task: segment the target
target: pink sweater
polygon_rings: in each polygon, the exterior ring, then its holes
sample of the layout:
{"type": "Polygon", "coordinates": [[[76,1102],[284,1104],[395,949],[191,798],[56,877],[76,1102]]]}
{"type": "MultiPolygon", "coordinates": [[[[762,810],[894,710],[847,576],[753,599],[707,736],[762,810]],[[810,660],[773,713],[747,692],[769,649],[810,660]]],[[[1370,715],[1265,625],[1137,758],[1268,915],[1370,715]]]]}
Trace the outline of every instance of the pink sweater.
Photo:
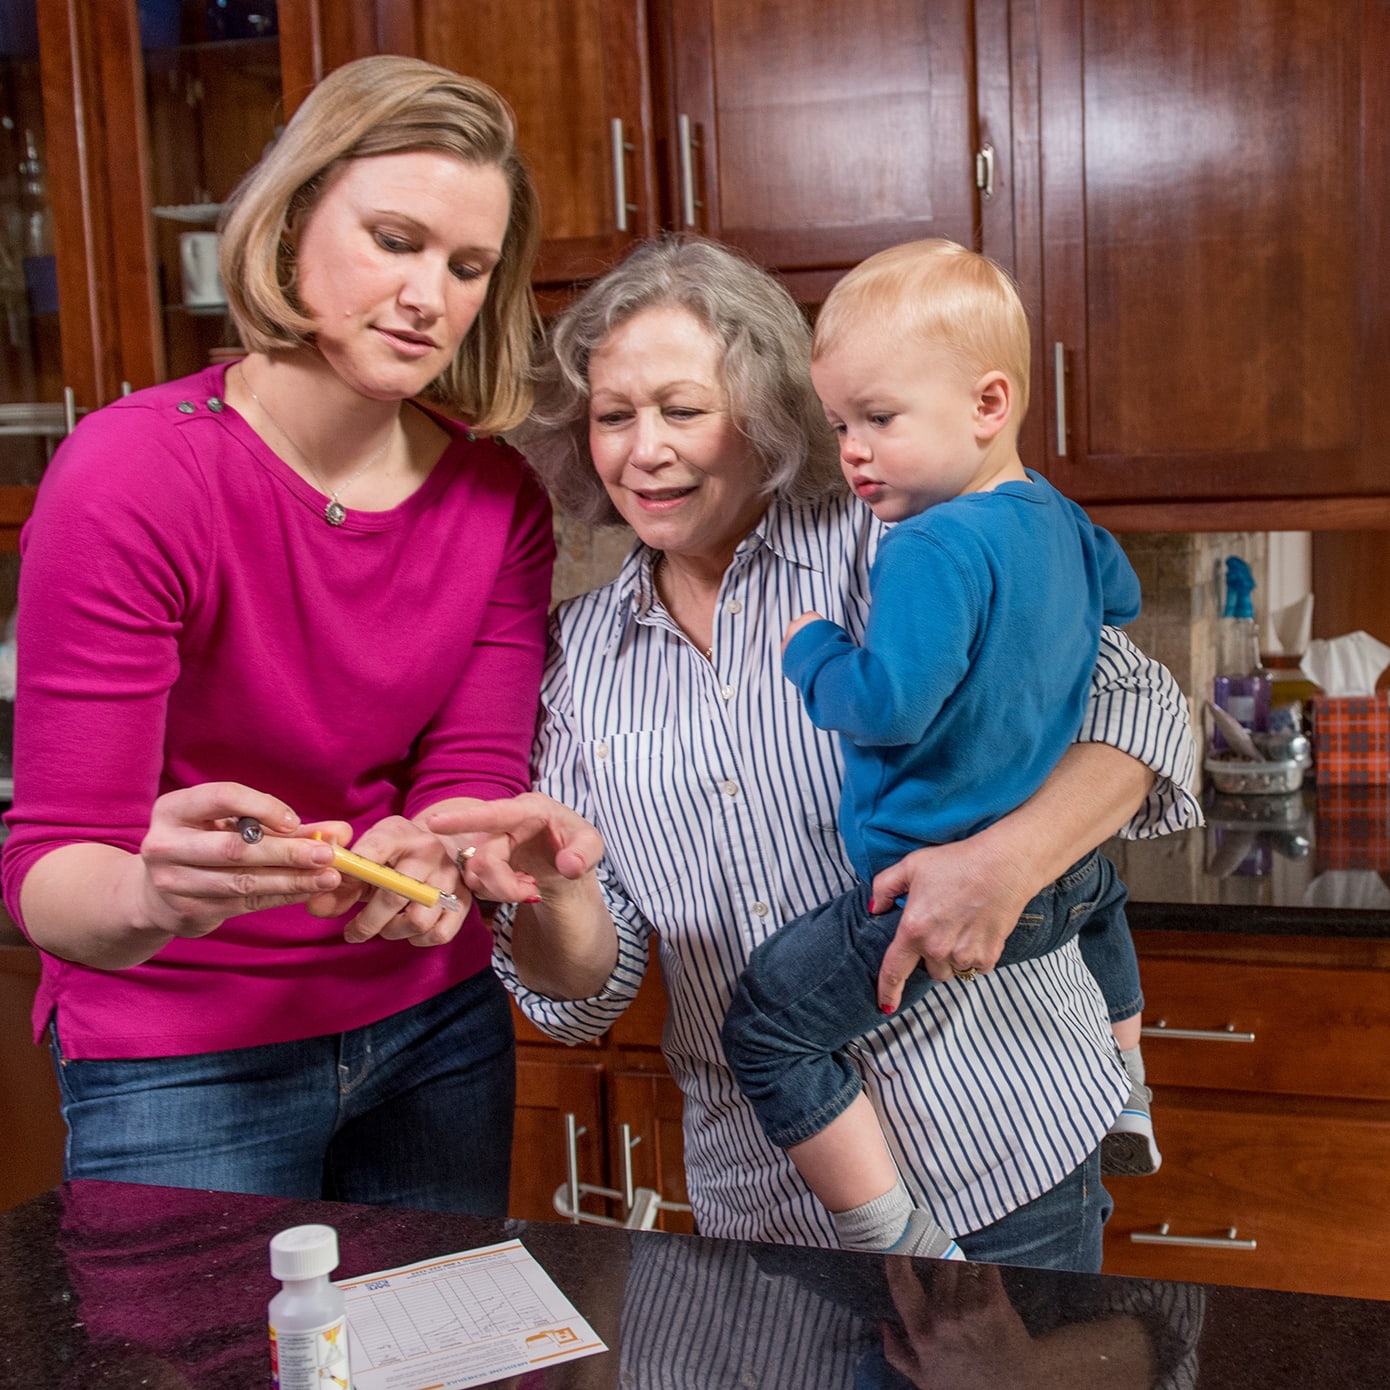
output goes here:
{"type": "MultiPolygon", "coordinates": [[[[391,512],[350,513],[340,529],[323,522],[324,497],[287,467],[222,399],[222,368],[128,396],[84,420],[50,465],[22,542],[14,808],[2,864],[4,900],[21,927],[20,884],[37,859],[65,843],[94,840],[137,852],[158,793],[211,781],[234,780],[282,797],[304,820],[349,819],[359,833],[392,812],[409,816],[452,794],[496,799],[527,787],[554,548],[548,500],[521,458],[501,444],[456,437],[420,490],[391,512]]],[[[144,965],[107,973],[46,955],[33,1019],[36,1038],[56,1008],[65,1055],[76,1058],[165,1056],[290,1040],[350,1029],[412,1006],[488,966],[489,937],[475,909],[452,945],[427,950],[391,940],[345,945],[342,920],[320,921],[295,906],[233,917],[202,940],[174,940],[144,965]]]]}

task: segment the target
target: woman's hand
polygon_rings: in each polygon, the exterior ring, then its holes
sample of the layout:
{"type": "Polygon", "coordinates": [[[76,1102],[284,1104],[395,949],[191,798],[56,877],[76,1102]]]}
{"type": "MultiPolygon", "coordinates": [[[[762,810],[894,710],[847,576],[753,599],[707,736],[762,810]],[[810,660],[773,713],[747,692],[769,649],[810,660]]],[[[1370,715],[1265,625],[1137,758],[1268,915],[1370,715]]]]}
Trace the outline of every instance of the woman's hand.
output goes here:
{"type": "Polygon", "coordinates": [[[424,818],[433,830],[448,838],[459,854],[466,887],[483,898],[520,903],[511,933],[511,957],[518,978],[526,988],[554,999],[587,998],[597,993],[611,977],[618,957],[618,936],[594,871],[605,850],[599,832],[575,811],[535,791],[504,801],[486,802],[461,798],[435,808],[424,818]]]}
{"type": "Polygon", "coordinates": [[[338,885],[341,877],[331,866],[331,847],[308,838],[316,828],[328,839],[350,833],[350,827],[338,821],[309,827],[285,802],[240,784],[225,782],[177,790],[160,796],[152,807],[150,825],[140,847],[139,860],[143,870],[142,898],[148,923],[174,937],[201,937],[232,916],[309,900],[315,895],[338,885]],[[249,843],[236,831],[236,819],[249,816],[259,821],[265,834],[255,843],[249,843]]]}
{"type": "Polygon", "coordinates": [[[965,1390],[965,1386],[986,1390],[1034,1390],[1058,1382],[1038,1380],[1038,1362],[1033,1341],[1008,1298],[998,1267],[960,1263],[933,1269],[929,1293],[909,1260],[889,1259],[885,1270],[901,1326],[883,1325],[884,1359],[914,1386],[924,1390],[965,1390]]]}
{"type": "Polygon", "coordinates": [[[885,953],[879,974],[878,1000],[885,1012],[894,1012],[901,1002],[903,986],[920,961],[933,980],[948,981],[959,971],[992,969],[1034,890],[1016,863],[993,852],[993,840],[987,831],[963,841],[916,850],[874,877],[872,888],[872,906],[884,912],[904,893],[908,895],[894,939],[885,953]]]}
{"type": "Polygon", "coordinates": [[[1120,750],[1101,743],[1072,744],[1038,791],[1007,815],[964,841],[919,849],[874,877],[872,903],[883,912],[906,891],[908,900],[879,974],[879,1004],[891,1013],[901,1001],[902,986],[919,958],[934,980],[949,980],[955,972],[991,969],[1030,899],[1125,824],[1147,795],[1154,778],[1152,770],[1120,750]]]}
{"type": "Polygon", "coordinates": [[[334,890],[317,894],[306,904],[312,915],[325,918],[343,915],[359,900],[363,906],[345,926],[344,940],[355,945],[379,936],[386,940],[403,940],[420,947],[439,946],[454,939],[467,916],[472,900],[465,887],[461,887],[459,872],[447,844],[420,823],[398,816],[390,816],[370,827],[354,844],[347,845],[351,834],[324,836],[364,857],[457,897],[461,911],[438,906],[428,907],[383,888],[373,887],[345,874],[334,890]]]}
{"type": "Polygon", "coordinates": [[[540,792],[531,792],[501,802],[457,798],[434,808],[424,817],[431,830],[455,843],[467,888],[482,897],[501,902],[536,903],[564,890],[591,872],[603,856],[603,842],[596,828],[574,811],[540,792]]]}
{"type": "Polygon", "coordinates": [[[24,879],[20,906],[26,933],[43,951],[99,969],[118,970],[149,960],[172,939],[207,936],[229,918],[269,908],[303,903],[340,884],[340,874],[330,866],[331,847],[308,838],[317,827],[328,838],[347,837],[351,828],[340,821],[305,826],[286,802],[241,784],[220,781],[160,795],[152,805],[149,826],[136,853],[94,839],[60,846],[38,859],[24,879]],[[251,844],[238,833],[237,819],[250,816],[262,824],[261,839],[251,844]]]}

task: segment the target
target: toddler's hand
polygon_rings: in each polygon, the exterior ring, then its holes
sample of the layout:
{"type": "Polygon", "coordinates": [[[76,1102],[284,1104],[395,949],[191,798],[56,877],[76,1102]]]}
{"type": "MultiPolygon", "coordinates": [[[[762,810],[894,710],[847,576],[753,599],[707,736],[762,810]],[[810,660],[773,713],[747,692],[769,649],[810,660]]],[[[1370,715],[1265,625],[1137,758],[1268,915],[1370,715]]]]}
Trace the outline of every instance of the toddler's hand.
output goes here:
{"type": "Polygon", "coordinates": [[[785,629],[782,646],[783,653],[792,637],[804,627],[815,621],[821,620],[822,615],[815,611],[808,611],[791,621],[785,629]]]}

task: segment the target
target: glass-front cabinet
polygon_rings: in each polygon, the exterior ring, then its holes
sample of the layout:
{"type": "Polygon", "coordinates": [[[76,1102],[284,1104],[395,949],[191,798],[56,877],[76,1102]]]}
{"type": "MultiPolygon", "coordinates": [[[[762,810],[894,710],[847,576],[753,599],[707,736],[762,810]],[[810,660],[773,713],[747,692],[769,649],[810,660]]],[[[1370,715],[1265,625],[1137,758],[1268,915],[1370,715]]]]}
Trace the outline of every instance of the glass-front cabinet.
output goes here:
{"type": "Polygon", "coordinates": [[[7,0],[0,12],[0,490],[0,524],[15,524],[27,510],[28,490],[36,484],[53,446],[67,428],[59,319],[53,212],[49,196],[50,171],[35,6],[7,0]]]}
{"type": "Polygon", "coordinates": [[[196,370],[235,349],[217,269],[217,219],[223,202],[322,72],[368,49],[373,0],[0,0],[0,554],[13,551],[45,462],[75,419],[129,391],[196,370]]]}
{"type": "Polygon", "coordinates": [[[223,201],[274,138],[282,118],[282,89],[276,0],[211,0],[198,6],[169,4],[169,17],[159,26],[142,18],[141,36],[153,221],[152,228],[166,377],[191,373],[235,344],[217,269],[217,220],[223,201]]]}

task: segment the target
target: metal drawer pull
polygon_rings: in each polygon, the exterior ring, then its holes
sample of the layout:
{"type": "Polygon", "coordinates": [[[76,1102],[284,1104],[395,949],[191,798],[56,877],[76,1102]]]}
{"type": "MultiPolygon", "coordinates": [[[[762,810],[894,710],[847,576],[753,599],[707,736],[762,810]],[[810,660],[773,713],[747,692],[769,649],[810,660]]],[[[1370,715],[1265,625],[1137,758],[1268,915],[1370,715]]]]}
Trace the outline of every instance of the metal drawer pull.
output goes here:
{"type": "Polygon", "coordinates": [[[1164,1019],[1160,1019],[1152,1026],[1146,1026],[1141,1029],[1141,1035],[1147,1037],[1164,1037],[1203,1041],[1237,1042],[1253,1044],[1256,1040],[1256,1035],[1252,1032],[1236,1032],[1234,1024],[1229,1024],[1222,1030],[1187,1029],[1170,1027],[1164,1019]]]}
{"type": "Polygon", "coordinates": [[[628,228],[628,212],[636,208],[627,201],[626,176],[626,155],[630,147],[624,139],[623,121],[615,116],[611,121],[611,138],[613,175],[615,195],[615,223],[617,232],[626,232],[628,228]]]}
{"type": "Polygon", "coordinates": [[[567,1161],[567,1180],[558,1186],[553,1196],[553,1206],[558,1214],[575,1224],[589,1224],[636,1230],[652,1230],[661,1211],[691,1212],[689,1204],[666,1201],[653,1189],[633,1186],[631,1151],[642,1139],[633,1136],[627,1123],[620,1126],[621,1142],[624,1150],[623,1165],[624,1191],[580,1182],[578,1176],[577,1139],[588,1131],[586,1127],[578,1126],[574,1114],[566,1113],[564,1117],[567,1161]],[[619,1219],[583,1211],[580,1207],[581,1199],[593,1196],[622,1202],[626,1217],[619,1219]]]}
{"type": "Polygon", "coordinates": [[[1068,441],[1066,376],[1067,372],[1065,344],[1058,340],[1054,345],[1054,374],[1056,433],[1056,453],[1059,458],[1066,458],[1068,441]]]}
{"type": "Polygon", "coordinates": [[[1162,1222],[1155,1231],[1139,1231],[1131,1232],[1130,1238],[1133,1243],[1250,1251],[1257,1249],[1256,1239],[1237,1239],[1235,1226],[1227,1228],[1227,1234],[1221,1237],[1179,1236],[1169,1234],[1170,1228],[1168,1222],[1162,1222]]]}
{"type": "Polygon", "coordinates": [[[682,112],[678,117],[678,142],[683,221],[686,228],[697,227],[696,210],[698,205],[695,195],[694,151],[699,145],[690,117],[682,112]]]}
{"type": "Polygon", "coordinates": [[[983,199],[988,200],[992,198],[994,191],[995,163],[995,153],[993,145],[987,142],[975,153],[975,181],[983,199]]]}

